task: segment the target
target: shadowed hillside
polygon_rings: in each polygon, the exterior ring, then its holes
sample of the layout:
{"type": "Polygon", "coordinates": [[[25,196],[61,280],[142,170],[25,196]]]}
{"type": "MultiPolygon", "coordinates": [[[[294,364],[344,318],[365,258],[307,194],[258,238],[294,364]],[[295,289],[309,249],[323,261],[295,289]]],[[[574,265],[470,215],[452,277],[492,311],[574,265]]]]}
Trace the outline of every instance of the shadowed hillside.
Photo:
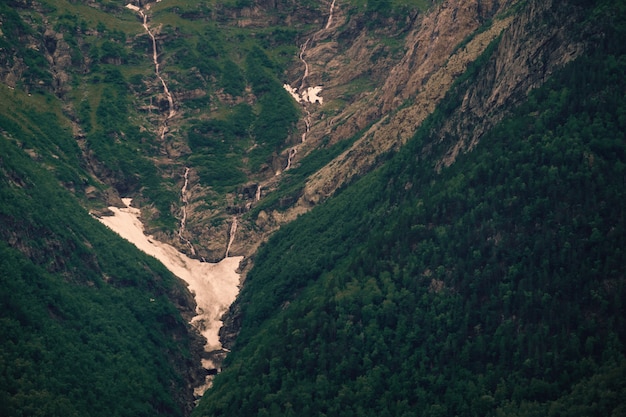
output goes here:
{"type": "Polygon", "coordinates": [[[328,415],[618,416],[625,414],[625,270],[626,133],[625,71],[626,5],[623,1],[447,0],[308,1],[276,0],[121,2],[109,0],[8,0],[0,5],[0,405],[1,415],[131,415],[205,416],[328,415]],[[221,337],[229,352],[211,387],[198,402],[193,393],[207,375],[200,362],[205,341],[189,323],[196,307],[189,289],[161,265],[101,225],[93,216],[111,216],[110,206],[123,207],[122,198],[132,198],[150,239],[161,240],[205,263],[243,254],[241,292],[225,317],[221,337]]]}

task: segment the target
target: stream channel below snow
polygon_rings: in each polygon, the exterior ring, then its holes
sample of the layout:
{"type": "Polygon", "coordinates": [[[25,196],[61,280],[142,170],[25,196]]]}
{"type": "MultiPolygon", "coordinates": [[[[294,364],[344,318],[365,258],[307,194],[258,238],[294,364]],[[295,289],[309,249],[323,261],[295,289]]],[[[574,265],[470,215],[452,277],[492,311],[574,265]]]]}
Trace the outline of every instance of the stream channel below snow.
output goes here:
{"type": "MultiPolygon", "coordinates": [[[[218,263],[210,263],[190,258],[170,245],[159,241],[150,236],[145,235],[142,223],[139,219],[140,213],[139,209],[131,207],[131,199],[126,198],[122,200],[127,208],[108,207],[115,215],[101,217],[97,219],[122,237],[134,244],[137,248],[161,261],[165,267],[178,277],[187,283],[190,291],[194,296],[197,305],[196,314],[191,323],[206,339],[205,351],[210,352],[223,350],[218,333],[222,325],[221,317],[234,301],[239,291],[240,275],[236,272],[243,256],[226,257],[218,263]]],[[[211,385],[208,379],[207,384],[196,389],[196,395],[200,396],[211,385]]],[[[204,359],[202,365],[206,369],[216,368],[215,364],[208,360],[204,359]]]]}
{"type": "MultiPolygon", "coordinates": [[[[236,272],[243,257],[229,257],[228,255],[237,225],[235,217],[233,220],[228,247],[224,259],[217,263],[209,263],[190,258],[173,247],[145,234],[140,218],[140,210],[131,207],[131,199],[122,199],[126,208],[108,207],[114,214],[97,218],[104,224],[141,250],[162,262],[165,267],[187,284],[196,301],[196,315],[190,322],[206,339],[205,352],[225,352],[219,340],[219,331],[222,325],[221,318],[235,299],[239,291],[240,275],[236,272]]],[[[141,19],[142,25],[152,44],[152,58],[156,76],[163,88],[163,93],[168,100],[169,112],[163,120],[159,129],[159,136],[162,142],[169,131],[168,123],[176,114],[174,99],[160,70],[156,33],[150,28],[148,11],[151,5],[146,3],[144,8],[129,2],[125,7],[137,13],[141,19]]],[[[192,254],[196,254],[192,244],[185,236],[185,231],[187,216],[187,191],[189,175],[189,168],[185,167],[184,184],[181,191],[182,203],[182,217],[178,233],[179,238],[186,243],[192,254]]],[[[199,397],[211,386],[212,376],[208,374],[205,384],[195,389],[194,394],[199,397]]],[[[208,370],[214,370],[220,366],[205,356],[202,360],[202,367],[208,370]]]]}

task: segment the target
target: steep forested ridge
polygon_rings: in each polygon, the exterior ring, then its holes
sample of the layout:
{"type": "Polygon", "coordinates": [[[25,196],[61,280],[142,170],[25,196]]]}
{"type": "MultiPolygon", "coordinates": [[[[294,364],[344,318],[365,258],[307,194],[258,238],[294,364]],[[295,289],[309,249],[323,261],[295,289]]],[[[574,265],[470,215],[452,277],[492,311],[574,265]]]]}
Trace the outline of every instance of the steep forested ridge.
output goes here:
{"type": "Polygon", "coordinates": [[[0,412],[4,416],[202,416],[331,415],[626,416],[625,210],[626,206],[626,5],[624,1],[402,0],[351,1],[229,0],[137,2],[147,19],[118,0],[5,0],[0,5],[0,412]],[[240,222],[233,252],[247,254],[243,287],[227,318],[230,351],[223,369],[196,408],[192,389],[204,380],[199,356],[203,343],[188,324],[195,305],[187,289],[158,262],[133,248],[89,215],[106,215],[108,205],[122,205],[120,197],[132,197],[150,233],[202,259],[222,258],[233,215],[240,222]],[[350,155],[334,174],[350,176],[307,196],[307,180],[342,154],[350,155]],[[298,105],[282,85],[323,85],[324,104],[298,105]],[[375,142],[370,127],[399,134],[384,152],[352,146],[362,140],[375,142]],[[513,43],[521,45],[521,70],[500,64],[513,43]],[[421,117],[436,109],[423,123],[394,117],[413,106],[421,117]],[[443,50],[463,55],[466,61],[436,55],[443,50]],[[490,93],[479,113],[468,108],[490,93]],[[506,29],[515,15],[527,23],[506,29]],[[427,88],[452,84],[447,94],[427,88]],[[412,94],[398,90],[410,82],[412,94]]]}
{"type": "Polygon", "coordinates": [[[188,386],[195,363],[190,352],[191,337],[181,313],[190,314],[193,308],[184,288],[162,265],[113,234],[87,213],[74,195],[60,186],[57,175],[68,181],[85,173],[69,171],[62,163],[72,159],[72,137],[52,119],[31,109],[30,117],[23,115],[21,126],[4,120],[0,140],[0,284],[0,388],[0,407],[4,416],[37,415],[55,416],[116,415],[183,415],[190,398],[188,386]],[[24,150],[36,142],[52,144],[59,165],[42,163],[43,156],[32,159],[24,150]],[[47,120],[48,126],[40,131],[36,121],[47,120]],[[173,303],[181,303],[179,312],[173,303]]]}
{"type": "Polygon", "coordinates": [[[462,90],[454,90],[406,147],[380,169],[347,188],[329,202],[281,229],[260,251],[240,297],[242,331],[225,369],[196,411],[198,415],[507,415],[624,415],[626,390],[624,250],[625,246],[626,117],[624,49],[616,39],[624,39],[624,7],[594,8],[591,21],[607,32],[593,51],[559,71],[510,115],[482,137],[478,145],[447,168],[436,169],[448,143],[437,135],[448,113],[462,102],[462,90]]]}

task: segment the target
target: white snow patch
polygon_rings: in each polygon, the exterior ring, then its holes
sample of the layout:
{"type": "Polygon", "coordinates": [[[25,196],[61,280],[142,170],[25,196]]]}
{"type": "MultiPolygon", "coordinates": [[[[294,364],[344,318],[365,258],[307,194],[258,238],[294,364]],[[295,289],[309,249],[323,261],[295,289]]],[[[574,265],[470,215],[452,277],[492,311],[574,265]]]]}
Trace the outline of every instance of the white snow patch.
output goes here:
{"type": "Polygon", "coordinates": [[[288,84],[284,84],[283,87],[296,101],[300,103],[304,102],[315,103],[323,104],[323,98],[319,95],[323,88],[322,86],[310,87],[305,90],[302,95],[300,95],[297,88],[292,87],[288,84]]]}
{"type": "Polygon", "coordinates": [[[286,91],[298,102],[301,102],[302,99],[298,93],[296,88],[291,87],[289,84],[284,84],[283,86],[286,91]]]}
{"type": "Polygon", "coordinates": [[[322,90],[322,86],[317,86],[315,87],[309,87],[305,92],[303,95],[303,99],[308,102],[313,103],[319,102],[319,104],[323,104],[323,98],[318,94],[320,94],[322,90]]]}
{"type": "MultiPolygon", "coordinates": [[[[240,275],[236,272],[243,256],[227,257],[217,263],[209,263],[190,258],[170,245],[160,242],[153,237],[145,235],[142,223],[139,219],[140,209],[130,207],[131,199],[126,198],[122,201],[128,206],[124,208],[108,207],[115,215],[101,217],[97,219],[122,237],[134,244],[137,248],[161,261],[172,273],[187,283],[190,291],[194,296],[197,304],[196,315],[191,322],[207,340],[204,350],[209,351],[224,349],[219,340],[218,332],[222,325],[221,317],[234,301],[239,291],[240,275]]],[[[213,365],[205,362],[205,366],[213,365]]]]}

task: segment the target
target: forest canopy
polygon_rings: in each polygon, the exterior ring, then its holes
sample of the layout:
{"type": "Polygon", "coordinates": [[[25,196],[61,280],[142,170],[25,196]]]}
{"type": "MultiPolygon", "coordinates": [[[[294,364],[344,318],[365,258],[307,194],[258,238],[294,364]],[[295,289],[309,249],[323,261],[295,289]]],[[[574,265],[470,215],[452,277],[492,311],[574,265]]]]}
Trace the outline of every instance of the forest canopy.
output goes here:
{"type": "MultiPolygon", "coordinates": [[[[225,369],[194,415],[325,415],[370,416],[413,415],[417,409],[424,415],[620,415],[624,413],[626,362],[625,283],[626,133],[626,64],[623,47],[610,41],[562,69],[486,135],[471,152],[461,155],[449,168],[435,169],[444,145],[436,140],[437,130],[445,120],[440,110],[462,103],[453,92],[406,146],[380,169],[341,191],[335,198],[280,230],[260,251],[240,297],[242,330],[225,369]]],[[[623,35],[619,26],[613,26],[613,40],[623,35]]]]}

